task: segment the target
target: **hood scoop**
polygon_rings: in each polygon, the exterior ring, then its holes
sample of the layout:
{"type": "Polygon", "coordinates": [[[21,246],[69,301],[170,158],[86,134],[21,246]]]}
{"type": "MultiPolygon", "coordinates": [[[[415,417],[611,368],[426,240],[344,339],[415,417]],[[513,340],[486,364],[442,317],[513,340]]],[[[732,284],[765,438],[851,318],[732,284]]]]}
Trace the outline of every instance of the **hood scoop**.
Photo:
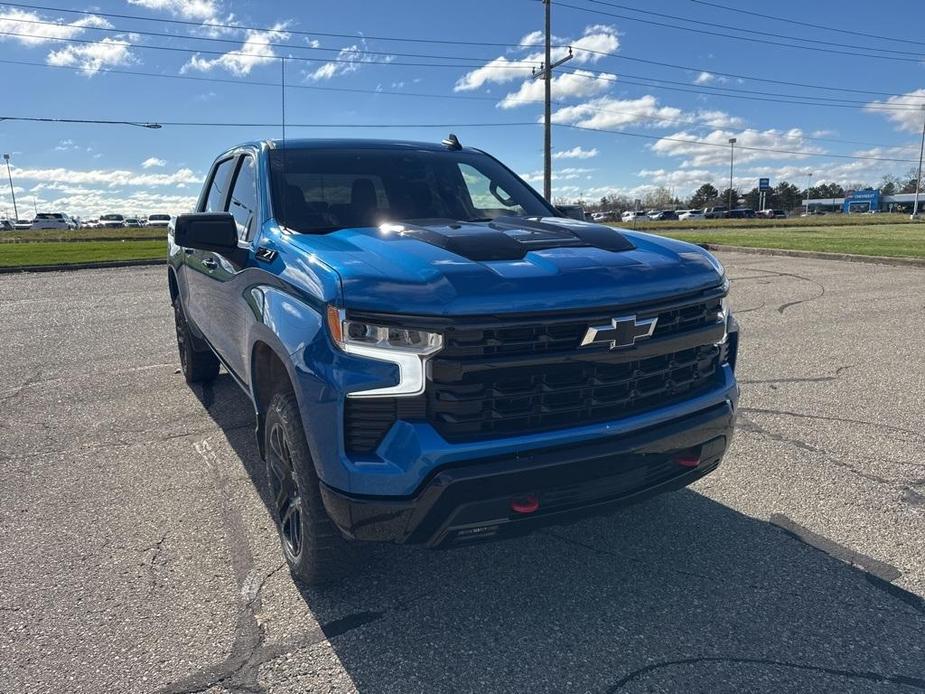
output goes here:
{"type": "Polygon", "coordinates": [[[636,247],[614,228],[579,222],[570,223],[560,222],[559,218],[541,218],[500,217],[488,223],[467,223],[444,220],[422,221],[415,225],[405,225],[401,233],[402,237],[411,237],[474,261],[520,260],[530,251],[569,247],[592,247],[615,252],[632,250],[636,247]]]}

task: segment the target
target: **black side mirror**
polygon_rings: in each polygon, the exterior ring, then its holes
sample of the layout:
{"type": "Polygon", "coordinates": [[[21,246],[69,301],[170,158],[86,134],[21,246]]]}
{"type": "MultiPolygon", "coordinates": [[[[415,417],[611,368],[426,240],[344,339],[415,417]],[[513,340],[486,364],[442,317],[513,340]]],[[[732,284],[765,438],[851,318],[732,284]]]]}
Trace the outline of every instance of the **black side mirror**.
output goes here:
{"type": "Polygon", "coordinates": [[[244,265],[248,252],[238,246],[238,231],[234,216],[226,211],[216,213],[196,213],[180,215],[175,220],[174,241],[178,246],[214,252],[227,258],[238,265],[244,265]]]}

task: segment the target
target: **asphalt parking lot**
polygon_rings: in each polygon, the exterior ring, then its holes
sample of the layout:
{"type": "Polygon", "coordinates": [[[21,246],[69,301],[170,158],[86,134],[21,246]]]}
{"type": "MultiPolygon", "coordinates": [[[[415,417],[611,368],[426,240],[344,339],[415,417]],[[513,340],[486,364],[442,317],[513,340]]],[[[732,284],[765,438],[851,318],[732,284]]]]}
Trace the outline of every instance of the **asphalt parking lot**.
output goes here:
{"type": "Polygon", "coordinates": [[[377,546],[362,573],[335,587],[299,591],[288,574],[261,493],[265,476],[253,440],[251,405],[226,374],[208,388],[189,390],[180,377],[163,267],[0,276],[0,692],[451,692],[914,692],[925,687],[925,269],[723,253],[733,284],[733,306],[744,329],[739,373],[743,388],[738,435],[720,470],[696,485],[608,516],[548,530],[520,539],[444,552],[377,546]]]}

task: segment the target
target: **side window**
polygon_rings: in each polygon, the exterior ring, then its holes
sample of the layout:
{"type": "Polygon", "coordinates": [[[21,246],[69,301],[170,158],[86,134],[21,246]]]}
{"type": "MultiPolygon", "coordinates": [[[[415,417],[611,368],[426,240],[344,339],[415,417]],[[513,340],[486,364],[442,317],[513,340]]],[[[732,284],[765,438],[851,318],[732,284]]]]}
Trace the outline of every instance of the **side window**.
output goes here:
{"type": "Polygon", "coordinates": [[[209,184],[209,189],[204,207],[200,212],[220,212],[224,211],[224,198],[227,191],[230,178],[233,172],[235,159],[231,158],[219,163],[216,168],[209,184]]]}
{"type": "Polygon", "coordinates": [[[228,211],[234,216],[237,226],[239,240],[246,241],[251,238],[256,224],[257,204],[256,173],[256,166],[254,158],[250,156],[244,156],[241,160],[229,203],[228,211]]]}
{"type": "Polygon", "coordinates": [[[481,216],[491,217],[506,214],[525,215],[525,210],[513,200],[507,192],[483,173],[474,167],[467,164],[459,164],[459,169],[475,211],[481,216]]]}

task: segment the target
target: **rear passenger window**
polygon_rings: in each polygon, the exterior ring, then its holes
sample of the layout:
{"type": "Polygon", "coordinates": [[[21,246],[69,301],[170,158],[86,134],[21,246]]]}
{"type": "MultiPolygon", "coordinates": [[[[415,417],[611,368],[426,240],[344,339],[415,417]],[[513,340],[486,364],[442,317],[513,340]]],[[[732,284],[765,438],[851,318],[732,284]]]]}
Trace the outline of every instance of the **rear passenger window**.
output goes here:
{"type": "Polygon", "coordinates": [[[232,158],[223,161],[219,163],[211,180],[208,195],[202,212],[220,212],[225,211],[224,206],[225,195],[227,191],[230,179],[234,169],[233,165],[235,160],[232,158]]]}
{"type": "Polygon", "coordinates": [[[255,161],[253,157],[244,156],[241,161],[229,202],[228,211],[234,216],[237,227],[239,240],[246,241],[251,238],[256,222],[257,199],[255,161]]]}

